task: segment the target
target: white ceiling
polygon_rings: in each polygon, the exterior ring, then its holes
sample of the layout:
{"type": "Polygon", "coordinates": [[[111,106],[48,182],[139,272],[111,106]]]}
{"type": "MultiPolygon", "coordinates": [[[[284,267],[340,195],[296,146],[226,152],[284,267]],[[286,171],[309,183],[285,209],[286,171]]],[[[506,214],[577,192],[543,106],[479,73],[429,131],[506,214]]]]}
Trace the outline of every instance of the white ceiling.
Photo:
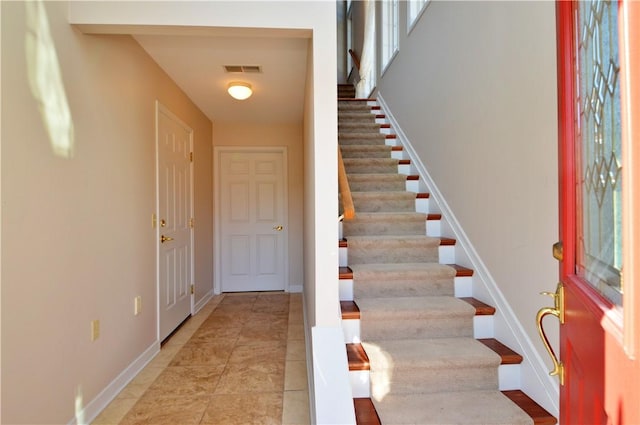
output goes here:
{"type": "Polygon", "coordinates": [[[185,35],[135,35],[134,38],[205,114],[214,122],[298,123],[302,121],[308,44],[308,38],[199,36],[185,35]],[[247,100],[239,101],[232,98],[226,93],[227,83],[237,80],[247,82],[253,86],[254,94],[247,100]],[[226,73],[223,65],[260,65],[262,73],[226,73]]]}

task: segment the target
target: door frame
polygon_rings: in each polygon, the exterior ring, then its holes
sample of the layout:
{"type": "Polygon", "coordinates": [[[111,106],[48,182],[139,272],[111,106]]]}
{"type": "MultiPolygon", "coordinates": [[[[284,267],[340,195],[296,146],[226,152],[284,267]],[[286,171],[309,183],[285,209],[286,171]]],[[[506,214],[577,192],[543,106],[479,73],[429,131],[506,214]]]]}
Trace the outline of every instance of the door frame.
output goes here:
{"type": "MultiPolygon", "coordinates": [[[[214,221],[213,225],[214,231],[214,294],[220,294],[221,292],[221,239],[220,206],[220,201],[221,189],[220,185],[221,175],[220,177],[221,168],[218,164],[222,153],[236,152],[247,153],[281,153],[283,161],[283,199],[284,207],[283,226],[287,229],[289,228],[288,215],[289,211],[288,194],[289,190],[288,179],[288,158],[286,146],[270,146],[266,147],[254,146],[214,146],[213,172],[214,186],[214,221]]],[[[283,241],[284,251],[284,292],[290,292],[289,269],[289,251],[288,244],[289,234],[288,231],[283,241]]]]}
{"type": "MultiPolygon", "coordinates": [[[[160,195],[159,138],[159,125],[160,113],[163,113],[183,127],[189,134],[190,151],[193,152],[194,146],[194,130],[167,107],[156,99],[155,106],[155,199],[153,221],[153,226],[155,230],[154,235],[156,246],[156,314],[157,321],[156,326],[156,339],[160,339],[161,290],[160,273],[160,237],[161,229],[157,222],[159,217],[160,209],[159,201],[160,195]]],[[[191,281],[191,285],[195,285],[194,277],[195,273],[194,236],[194,228],[190,227],[189,237],[190,251],[191,253],[189,263],[191,281]]],[[[194,217],[194,165],[192,160],[189,165],[190,195],[190,217],[194,217]]],[[[190,295],[190,315],[194,315],[195,299],[194,290],[190,295]]]]}

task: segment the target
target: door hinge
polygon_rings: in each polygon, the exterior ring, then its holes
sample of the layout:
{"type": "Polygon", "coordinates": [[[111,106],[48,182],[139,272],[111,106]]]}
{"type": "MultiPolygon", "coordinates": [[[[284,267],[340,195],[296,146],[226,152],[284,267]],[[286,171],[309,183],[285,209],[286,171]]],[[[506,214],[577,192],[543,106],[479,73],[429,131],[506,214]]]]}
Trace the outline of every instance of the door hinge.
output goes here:
{"type": "Polygon", "coordinates": [[[190,218],[189,221],[189,226],[190,228],[194,228],[195,219],[194,218],[190,218]]]}
{"type": "Polygon", "coordinates": [[[190,162],[193,162],[193,152],[190,152],[189,156],[190,162]]]}
{"type": "Polygon", "coordinates": [[[190,292],[191,294],[195,294],[195,285],[193,284],[191,284],[190,288],[190,292]]]}

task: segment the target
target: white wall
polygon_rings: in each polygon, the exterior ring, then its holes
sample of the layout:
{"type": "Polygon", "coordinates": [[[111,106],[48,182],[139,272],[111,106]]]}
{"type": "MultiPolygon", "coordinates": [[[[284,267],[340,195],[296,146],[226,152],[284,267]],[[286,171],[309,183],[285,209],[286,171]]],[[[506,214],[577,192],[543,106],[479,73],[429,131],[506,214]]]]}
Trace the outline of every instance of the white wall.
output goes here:
{"type": "MultiPolygon", "coordinates": [[[[151,226],[151,216],[155,209],[155,101],[160,101],[194,129],[196,217],[211,216],[211,123],[129,36],[86,36],[67,24],[67,2],[46,2],[40,20],[27,27],[26,4],[21,2],[2,2],[2,266],[2,423],[67,423],[74,417],[77,400],[81,410],[141,354],[157,343],[155,231],[151,226]],[[63,86],[59,90],[66,95],[73,125],[74,144],[71,156],[57,156],[41,118],[39,104],[29,88],[28,75],[37,69],[25,56],[25,40],[36,31],[51,35],[51,44],[43,51],[58,57],[63,86]],[[102,335],[96,342],[90,342],[90,321],[100,319],[102,335]],[[142,295],[143,309],[139,316],[133,315],[133,299],[142,295]]],[[[200,297],[211,289],[211,228],[205,224],[196,228],[196,281],[200,297]]],[[[50,79],[55,68],[48,62],[39,76],[47,78],[46,88],[55,87],[55,79],[50,79]]]]}
{"type": "MultiPolygon", "coordinates": [[[[535,316],[538,308],[552,304],[551,298],[538,295],[542,291],[555,290],[558,274],[558,265],[551,255],[551,246],[558,238],[558,227],[555,9],[554,2],[431,1],[411,33],[407,34],[405,2],[400,5],[400,51],[377,84],[378,90],[411,143],[482,261],[497,284],[541,358],[552,368],[535,328],[535,316]]],[[[550,320],[545,326],[553,341],[557,341],[558,324],[550,320]]],[[[508,329],[496,329],[498,335],[508,335],[508,329]]],[[[531,382],[525,375],[525,387],[531,382]]]]}

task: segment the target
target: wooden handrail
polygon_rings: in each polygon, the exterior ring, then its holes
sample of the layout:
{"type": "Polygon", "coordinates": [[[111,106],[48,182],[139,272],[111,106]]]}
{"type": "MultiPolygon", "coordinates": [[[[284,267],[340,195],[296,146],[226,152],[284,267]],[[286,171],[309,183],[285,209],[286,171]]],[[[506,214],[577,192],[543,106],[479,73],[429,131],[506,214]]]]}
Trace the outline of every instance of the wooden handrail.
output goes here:
{"type": "Polygon", "coordinates": [[[338,177],[339,189],[342,201],[344,218],[345,220],[349,220],[354,218],[355,214],[355,210],[351,193],[341,152],[338,146],[338,177]]]}
{"type": "Polygon", "coordinates": [[[348,51],[357,70],[359,71],[360,69],[360,61],[357,56],[355,52],[351,49],[348,50],[348,51]]]}

